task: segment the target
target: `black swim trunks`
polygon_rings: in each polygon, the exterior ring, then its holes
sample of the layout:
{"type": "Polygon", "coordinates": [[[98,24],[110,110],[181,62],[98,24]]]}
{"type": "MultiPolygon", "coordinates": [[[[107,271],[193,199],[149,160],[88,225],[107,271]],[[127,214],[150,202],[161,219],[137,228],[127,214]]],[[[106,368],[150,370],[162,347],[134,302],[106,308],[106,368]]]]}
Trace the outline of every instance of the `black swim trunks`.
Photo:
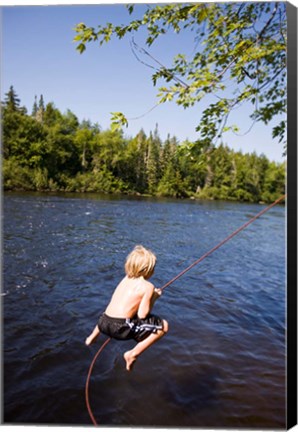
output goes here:
{"type": "Polygon", "coordinates": [[[141,319],[136,316],[133,318],[116,318],[110,317],[104,313],[100,317],[98,322],[98,326],[101,332],[113,338],[120,340],[126,340],[133,339],[139,342],[147,338],[151,333],[155,333],[159,330],[163,330],[163,323],[162,319],[155,315],[149,314],[145,319],[141,319]]]}

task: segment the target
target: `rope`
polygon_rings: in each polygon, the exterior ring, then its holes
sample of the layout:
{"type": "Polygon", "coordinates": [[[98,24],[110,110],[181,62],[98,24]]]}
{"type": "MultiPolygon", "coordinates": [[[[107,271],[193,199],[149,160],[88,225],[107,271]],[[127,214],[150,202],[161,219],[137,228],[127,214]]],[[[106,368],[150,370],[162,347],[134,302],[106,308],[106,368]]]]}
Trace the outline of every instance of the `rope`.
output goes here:
{"type": "MultiPolygon", "coordinates": [[[[196,265],[200,263],[204,259],[210,255],[228,241],[266,212],[280,202],[286,198],[286,194],[279,198],[267,207],[265,208],[244,224],[206,253],[177,275],[164,285],[161,289],[162,291],[170,285],[196,265]]],[[[85,394],[87,407],[91,420],[96,427],[98,425],[94,417],[90,406],[89,397],[89,385],[90,379],[94,365],[98,357],[108,343],[110,342],[111,338],[109,338],[103,343],[99,349],[94,357],[92,362],[90,366],[86,382],[85,394]]]]}
{"type": "Polygon", "coordinates": [[[281,201],[285,199],[286,195],[287,194],[285,194],[278,199],[267,207],[261,211],[235,231],[206,253],[197,260],[193,262],[190,266],[185,269],[172,279],[164,285],[161,289],[162,291],[187,272],[192,268],[214,252],[214,251],[218,249],[224,244],[232,238],[266,212],[281,201]]]}
{"type": "Polygon", "coordinates": [[[90,406],[89,397],[89,384],[91,375],[93,368],[94,365],[99,355],[103,350],[108,343],[112,339],[110,338],[103,343],[98,351],[94,357],[92,362],[90,366],[86,382],[85,392],[85,396],[87,408],[91,419],[94,425],[97,426],[97,423],[94,417],[90,406]]]}

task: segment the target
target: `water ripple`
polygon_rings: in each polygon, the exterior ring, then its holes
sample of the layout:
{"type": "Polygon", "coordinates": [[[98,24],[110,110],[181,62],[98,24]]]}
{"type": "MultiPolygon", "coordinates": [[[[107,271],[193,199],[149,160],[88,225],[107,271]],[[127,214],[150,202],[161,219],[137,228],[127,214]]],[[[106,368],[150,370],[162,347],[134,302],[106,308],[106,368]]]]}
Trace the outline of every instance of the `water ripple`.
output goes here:
{"type": "MultiPolygon", "coordinates": [[[[103,338],[94,346],[86,348],[83,341],[95,324],[123,273],[123,266],[126,255],[135,244],[141,243],[155,251],[158,258],[156,271],[152,280],[157,286],[161,286],[258,212],[260,206],[231,203],[119,198],[95,195],[53,196],[34,194],[6,194],[4,202],[4,281],[2,294],[4,335],[3,345],[4,373],[4,419],[6,423],[78,425],[90,425],[84,401],[84,385],[90,363],[103,338]]],[[[102,425],[169,427],[238,428],[281,428],[285,426],[285,250],[284,209],[278,206],[165,290],[161,300],[155,304],[155,312],[169,321],[170,330],[166,337],[141,356],[130,375],[124,369],[123,352],[135,345],[131,342],[111,341],[95,365],[91,382],[91,400],[95,416],[102,425]]]]}

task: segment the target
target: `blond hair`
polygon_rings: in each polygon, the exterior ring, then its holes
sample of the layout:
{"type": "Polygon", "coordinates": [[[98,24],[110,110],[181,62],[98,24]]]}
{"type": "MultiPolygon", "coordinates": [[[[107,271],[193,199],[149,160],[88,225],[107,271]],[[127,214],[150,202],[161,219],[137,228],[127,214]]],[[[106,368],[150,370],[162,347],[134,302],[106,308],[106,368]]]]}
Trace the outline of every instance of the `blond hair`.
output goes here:
{"type": "Polygon", "coordinates": [[[153,252],[145,248],[141,245],[137,245],[129,255],[127,256],[125,266],[125,272],[129,278],[135,278],[143,276],[146,279],[150,278],[153,274],[156,262],[156,257],[153,252]]]}

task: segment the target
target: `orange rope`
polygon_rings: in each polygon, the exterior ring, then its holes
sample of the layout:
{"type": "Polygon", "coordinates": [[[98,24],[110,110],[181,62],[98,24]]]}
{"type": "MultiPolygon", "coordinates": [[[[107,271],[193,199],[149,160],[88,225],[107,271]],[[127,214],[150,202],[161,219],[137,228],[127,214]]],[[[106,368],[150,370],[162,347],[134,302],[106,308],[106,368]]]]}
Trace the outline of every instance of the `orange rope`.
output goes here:
{"type": "Polygon", "coordinates": [[[89,384],[91,375],[93,368],[94,365],[99,355],[103,350],[108,343],[112,339],[110,338],[103,343],[98,351],[94,357],[94,358],[90,366],[86,382],[85,393],[86,403],[89,414],[92,421],[95,426],[97,425],[97,423],[94,417],[90,406],[89,397],[89,384]]]}
{"type": "MultiPolygon", "coordinates": [[[[267,207],[261,211],[235,231],[202,256],[197,260],[195,261],[189,266],[168,282],[160,289],[163,290],[179,278],[196,265],[208,256],[212,254],[216,250],[241,231],[274,206],[286,198],[286,194],[278,199],[267,207]]],[[[85,394],[86,398],[86,403],[89,414],[92,421],[95,426],[97,426],[97,423],[94,417],[90,406],[89,397],[89,384],[92,371],[95,363],[99,355],[103,350],[108,343],[110,342],[111,338],[109,338],[102,344],[95,356],[90,366],[86,382],[85,394]]]]}
{"type": "Polygon", "coordinates": [[[180,273],[164,285],[161,289],[162,290],[163,290],[170,285],[179,278],[196,265],[219,248],[237,234],[244,229],[262,215],[274,206],[286,198],[286,194],[279,198],[267,207],[261,211],[235,231],[210,250],[197,260],[193,262],[190,266],[185,269],[180,273]]]}

